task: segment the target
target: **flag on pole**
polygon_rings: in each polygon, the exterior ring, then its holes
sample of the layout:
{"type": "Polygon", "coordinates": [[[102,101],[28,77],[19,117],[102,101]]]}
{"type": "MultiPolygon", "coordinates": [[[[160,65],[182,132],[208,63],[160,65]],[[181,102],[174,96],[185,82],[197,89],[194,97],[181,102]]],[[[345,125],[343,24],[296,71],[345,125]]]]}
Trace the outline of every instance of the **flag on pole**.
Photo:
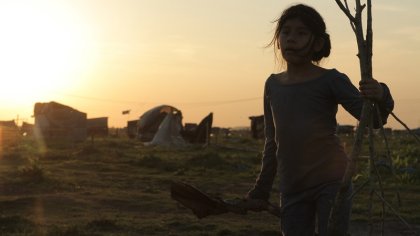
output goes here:
{"type": "Polygon", "coordinates": [[[122,114],[125,115],[130,113],[130,110],[126,110],[122,111],[122,114]]]}

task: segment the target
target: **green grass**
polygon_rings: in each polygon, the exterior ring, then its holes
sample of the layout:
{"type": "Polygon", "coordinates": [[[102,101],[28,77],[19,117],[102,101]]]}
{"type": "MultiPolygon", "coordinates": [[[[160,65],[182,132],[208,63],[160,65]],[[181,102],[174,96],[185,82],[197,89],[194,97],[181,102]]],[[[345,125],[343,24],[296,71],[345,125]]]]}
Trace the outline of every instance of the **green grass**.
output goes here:
{"type": "MultiPolygon", "coordinates": [[[[205,148],[198,146],[192,146],[181,148],[147,147],[136,141],[116,138],[96,139],[94,143],[89,142],[73,145],[54,144],[47,147],[28,138],[24,139],[18,146],[3,148],[0,154],[0,235],[184,235],[218,235],[222,236],[257,235],[279,235],[278,219],[264,212],[250,212],[246,215],[227,214],[198,219],[187,209],[170,198],[170,182],[176,180],[188,182],[213,195],[223,198],[243,197],[253,184],[260,167],[263,142],[241,137],[231,137],[205,148]]],[[[407,221],[414,225],[420,225],[420,190],[418,173],[397,173],[401,180],[396,180],[386,168],[381,171],[386,199],[396,208],[407,221]],[[402,205],[398,206],[396,190],[400,191],[402,205]]],[[[420,151],[417,144],[403,138],[390,140],[396,168],[412,167],[418,170],[420,151]]],[[[366,226],[368,219],[368,210],[369,190],[365,188],[355,196],[352,216],[354,224],[366,226]]],[[[367,179],[366,163],[360,162],[359,167],[361,177],[355,183],[356,187],[367,179]]],[[[376,197],[374,207],[374,220],[380,220],[381,205],[376,197]]],[[[397,218],[387,209],[387,222],[398,222],[397,218]]],[[[274,185],[271,202],[278,203],[277,189],[274,185]]],[[[352,137],[344,137],[348,150],[351,145],[352,137]]],[[[378,143],[378,153],[384,153],[383,145],[378,143]]],[[[364,156],[368,149],[364,148],[364,156]]]]}

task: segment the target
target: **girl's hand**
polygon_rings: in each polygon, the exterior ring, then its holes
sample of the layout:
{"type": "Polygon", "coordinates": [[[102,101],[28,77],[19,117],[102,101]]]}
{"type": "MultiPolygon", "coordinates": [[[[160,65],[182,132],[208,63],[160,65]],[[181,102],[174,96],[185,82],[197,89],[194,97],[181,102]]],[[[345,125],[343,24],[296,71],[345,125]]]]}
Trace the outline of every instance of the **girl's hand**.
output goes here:
{"type": "Polygon", "coordinates": [[[361,81],[359,84],[359,89],[362,96],[364,98],[370,99],[375,101],[380,102],[383,98],[383,90],[382,86],[377,80],[373,79],[370,79],[366,81],[361,81]]]}

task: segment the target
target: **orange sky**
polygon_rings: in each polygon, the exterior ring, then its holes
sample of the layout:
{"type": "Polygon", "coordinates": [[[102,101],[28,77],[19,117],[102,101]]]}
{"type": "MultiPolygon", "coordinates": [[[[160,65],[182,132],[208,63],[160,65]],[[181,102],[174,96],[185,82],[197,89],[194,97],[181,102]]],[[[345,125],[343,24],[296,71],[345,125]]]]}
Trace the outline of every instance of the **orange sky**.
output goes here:
{"type": "MultiPolygon", "coordinates": [[[[172,105],[183,111],[184,122],[197,122],[210,112],[214,112],[214,125],[226,127],[249,126],[249,116],[262,114],[262,90],[265,79],[272,73],[278,73],[271,49],[264,48],[271,38],[274,26],[271,22],[288,6],[296,1],[252,0],[178,0],[35,0],[0,1],[0,78],[2,90],[0,94],[0,120],[17,119],[32,122],[33,103],[55,101],[87,113],[89,118],[108,116],[110,126],[123,127],[128,119],[135,119],[148,109],[161,104],[172,105]],[[130,115],[122,115],[121,111],[131,109],[130,115]]],[[[374,57],[374,78],[388,84],[396,102],[395,113],[412,129],[420,126],[419,64],[420,60],[420,19],[417,12],[420,7],[420,2],[414,0],[400,1],[383,0],[373,2],[374,57]]],[[[335,68],[346,73],[356,85],[360,79],[355,38],[347,19],[333,0],[327,1],[303,1],[314,7],[324,16],[332,41],[332,54],[322,65],[327,68],[335,68]]],[[[340,109],[337,121],[342,124],[357,124],[355,120],[340,109]]],[[[400,129],[404,128],[391,117],[388,126],[400,129]]]]}

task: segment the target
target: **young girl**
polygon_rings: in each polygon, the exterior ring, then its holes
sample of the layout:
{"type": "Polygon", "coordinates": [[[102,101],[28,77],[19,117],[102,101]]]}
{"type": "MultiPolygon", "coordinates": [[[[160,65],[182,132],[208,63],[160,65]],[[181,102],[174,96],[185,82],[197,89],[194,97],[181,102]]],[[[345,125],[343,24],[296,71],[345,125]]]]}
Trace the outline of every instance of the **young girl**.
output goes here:
{"type": "MultiPolygon", "coordinates": [[[[318,65],[321,60],[329,56],[331,47],[330,40],[324,21],[317,11],[308,6],[300,4],[286,9],[277,21],[277,27],[270,45],[279,50],[287,66],[284,72],[272,75],[266,80],[264,94],[265,142],[261,170],[254,186],[247,195],[248,200],[262,208],[268,199],[276,173],[280,176],[279,188],[281,195],[281,230],[284,236],[297,235],[314,235],[316,230],[319,235],[326,235],[329,215],[347,165],[348,158],[336,134],[336,114],[339,103],[353,116],[359,120],[364,98],[374,100],[380,106],[382,122],[386,122],[389,113],[393,108],[393,101],[387,86],[373,79],[360,84],[359,90],[354,86],[346,75],[334,69],[325,69],[318,65]]],[[[345,236],[349,224],[351,203],[350,199],[343,207],[343,213],[340,217],[340,226],[345,236]]]]}

